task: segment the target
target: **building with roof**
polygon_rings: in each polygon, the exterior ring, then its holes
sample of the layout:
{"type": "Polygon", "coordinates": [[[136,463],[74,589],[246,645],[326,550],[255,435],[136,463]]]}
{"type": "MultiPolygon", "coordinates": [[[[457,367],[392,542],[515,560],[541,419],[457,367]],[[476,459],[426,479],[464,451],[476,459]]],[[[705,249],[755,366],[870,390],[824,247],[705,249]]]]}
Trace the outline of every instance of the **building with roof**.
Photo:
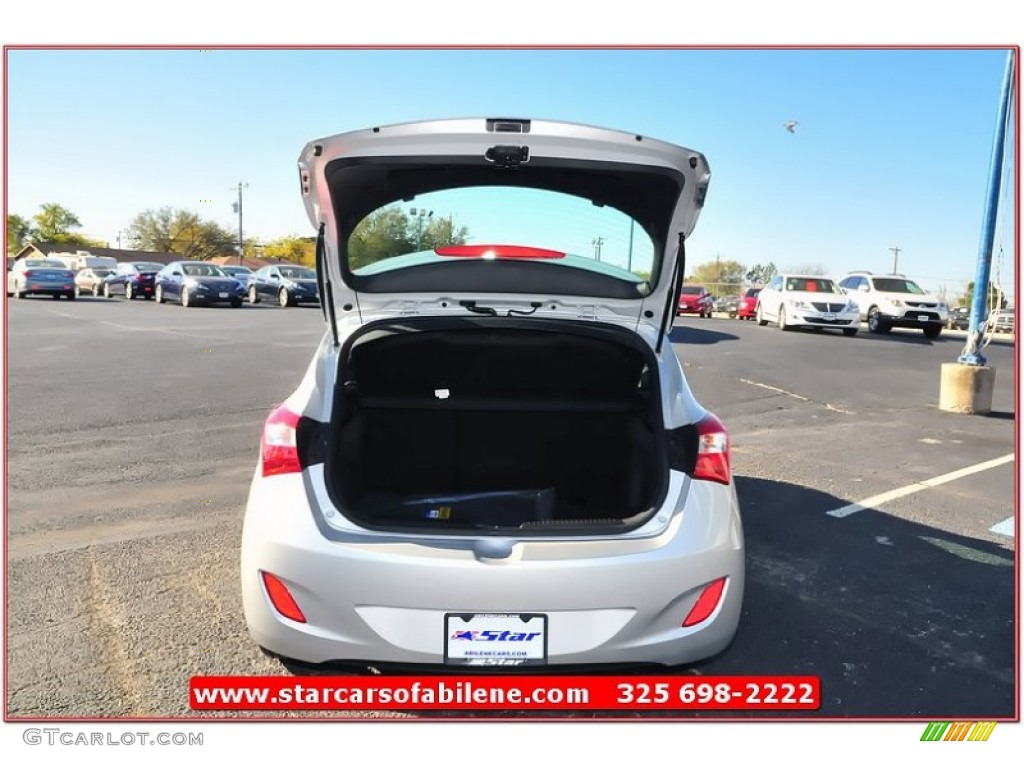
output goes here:
{"type": "Polygon", "coordinates": [[[15,254],[14,259],[29,258],[59,258],[80,256],[85,257],[102,257],[115,258],[118,262],[137,261],[155,262],[165,264],[184,258],[179,254],[164,252],[86,246],[64,243],[48,243],[29,243],[24,246],[15,254]]]}

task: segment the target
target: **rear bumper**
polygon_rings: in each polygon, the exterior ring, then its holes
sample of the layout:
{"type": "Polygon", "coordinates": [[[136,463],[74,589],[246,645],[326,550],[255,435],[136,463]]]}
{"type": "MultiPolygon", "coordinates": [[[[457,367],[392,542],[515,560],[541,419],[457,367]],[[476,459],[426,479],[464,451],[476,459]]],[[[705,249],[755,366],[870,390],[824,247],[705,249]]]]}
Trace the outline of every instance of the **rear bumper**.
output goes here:
{"type": "Polygon", "coordinates": [[[189,297],[190,302],[205,304],[228,303],[242,301],[246,294],[242,290],[228,292],[226,297],[219,296],[221,292],[190,292],[189,297]]]}
{"type": "Polygon", "coordinates": [[[31,284],[25,286],[21,291],[22,294],[27,296],[32,295],[73,295],[75,291],[75,287],[73,284],[69,285],[61,284],[57,285],[43,284],[31,284]]]}
{"type": "Polygon", "coordinates": [[[859,328],[860,320],[858,313],[824,313],[813,311],[803,311],[787,307],[787,314],[786,321],[787,325],[841,329],[846,328],[859,328]]]}
{"type": "Polygon", "coordinates": [[[894,327],[922,328],[937,325],[945,326],[949,316],[932,310],[925,310],[919,311],[909,310],[903,313],[897,314],[880,313],[879,317],[887,324],[894,327]]]}
{"type": "Polygon", "coordinates": [[[707,482],[690,482],[686,505],[660,535],[644,539],[518,540],[510,557],[491,561],[474,555],[473,537],[414,537],[378,534],[325,537],[315,521],[302,475],[287,475],[253,480],[243,531],[241,573],[244,612],[250,632],[257,644],[280,656],[315,663],[347,661],[434,665],[444,664],[445,613],[542,613],[548,616],[548,663],[552,665],[605,664],[683,664],[713,655],[727,647],[737,630],[744,588],[744,554],[742,528],[734,488],[707,482]],[[282,617],[271,605],[259,572],[270,571],[286,585],[308,621],[301,624],[282,617]],[[706,585],[724,576],[728,582],[717,608],[705,621],[688,628],[680,626],[706,585]]]}

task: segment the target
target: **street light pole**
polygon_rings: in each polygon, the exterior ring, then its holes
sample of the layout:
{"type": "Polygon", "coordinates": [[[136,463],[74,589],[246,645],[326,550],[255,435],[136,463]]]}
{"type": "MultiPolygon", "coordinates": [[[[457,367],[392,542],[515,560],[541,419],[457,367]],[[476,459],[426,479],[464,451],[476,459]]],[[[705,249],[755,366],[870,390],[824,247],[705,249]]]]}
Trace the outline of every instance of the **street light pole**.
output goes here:
{"type": "Polygon", "coordinates": [[[417,225],[416,229],[417,239],[417,251],[421,250],[422,246],[422,238],[424,226],[424,221],[431,219],[434,214],[433,210],[410,208],[409,211],[412,216],[416,218],[417,225]]]}
{"type": "Polygon", "coordinates": [[[248,188],[249,184],[240,181],[237,187],[231,189],[237,189],[238,195],[238,202],[233,204],[233,209],[238,215],[238,222],[239,242],[238,251],[239,265],[242,265],[244,252],[243,225],[243,199],[242,192],[244,188],[248,188]]]}

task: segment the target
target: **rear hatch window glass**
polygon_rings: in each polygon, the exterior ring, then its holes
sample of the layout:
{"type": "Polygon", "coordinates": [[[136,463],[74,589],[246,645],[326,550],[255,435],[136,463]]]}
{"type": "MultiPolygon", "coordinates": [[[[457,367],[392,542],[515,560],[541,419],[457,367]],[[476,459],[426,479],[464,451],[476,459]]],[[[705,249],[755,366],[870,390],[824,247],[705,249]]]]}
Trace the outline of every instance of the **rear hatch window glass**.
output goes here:
{"type": "MultiPolygon", "coordinates": [[[[357,279],[409,270],[410,275],[432,273],[430,284],[443,283],[446,276],[454,278],[453,291],[471,270],[471,283],[481,290],[512,293],[529,292],[541,287],[565,293],[641,298],[650,291],[648,282],[657,259],[655,244],[644,228],[627,214],[608,205],[596,205],[592,200],[557,191],[509,186],[484,186],[449,189],[417,195],[412,199],[379,207],[361,219],[347,238],[348,267],[357,279]]],[[[409,280],[407,290],[417,290],[417,281],[409,280]]]]}

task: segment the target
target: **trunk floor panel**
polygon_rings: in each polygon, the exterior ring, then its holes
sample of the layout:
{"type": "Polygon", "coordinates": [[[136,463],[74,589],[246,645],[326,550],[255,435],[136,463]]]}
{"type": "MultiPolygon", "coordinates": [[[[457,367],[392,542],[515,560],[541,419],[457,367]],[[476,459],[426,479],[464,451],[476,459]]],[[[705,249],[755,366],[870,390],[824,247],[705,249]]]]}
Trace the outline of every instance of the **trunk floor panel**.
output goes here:
{"type": "Polygon", "coordinates": [[[341,442],[346,492],[351,509],[376,520],[421,519],[442,522],[439,516],[476,525],[516,526],[535,521],[571,519],[622,519],[640,511],[653,484],[654,453],[652,436],[638,417],[629,414],[436,411],[367,409],[359,412],[344,429],[341,442]],[[469,495],[477,498],[452,499],[469,495]]]}
{"type": "Polygon", "coordinates": [[[634,517],[652,505],[665,480],[665,454],[655,430],[663,423],[651,352],[635,335],[619,328],[503,318],[427,319],[420,324],[374,325],[353,341],[343,364],[328,482],[342,509],[367,525],[512,529],[580,520],[613,523],[634,517]]]}

